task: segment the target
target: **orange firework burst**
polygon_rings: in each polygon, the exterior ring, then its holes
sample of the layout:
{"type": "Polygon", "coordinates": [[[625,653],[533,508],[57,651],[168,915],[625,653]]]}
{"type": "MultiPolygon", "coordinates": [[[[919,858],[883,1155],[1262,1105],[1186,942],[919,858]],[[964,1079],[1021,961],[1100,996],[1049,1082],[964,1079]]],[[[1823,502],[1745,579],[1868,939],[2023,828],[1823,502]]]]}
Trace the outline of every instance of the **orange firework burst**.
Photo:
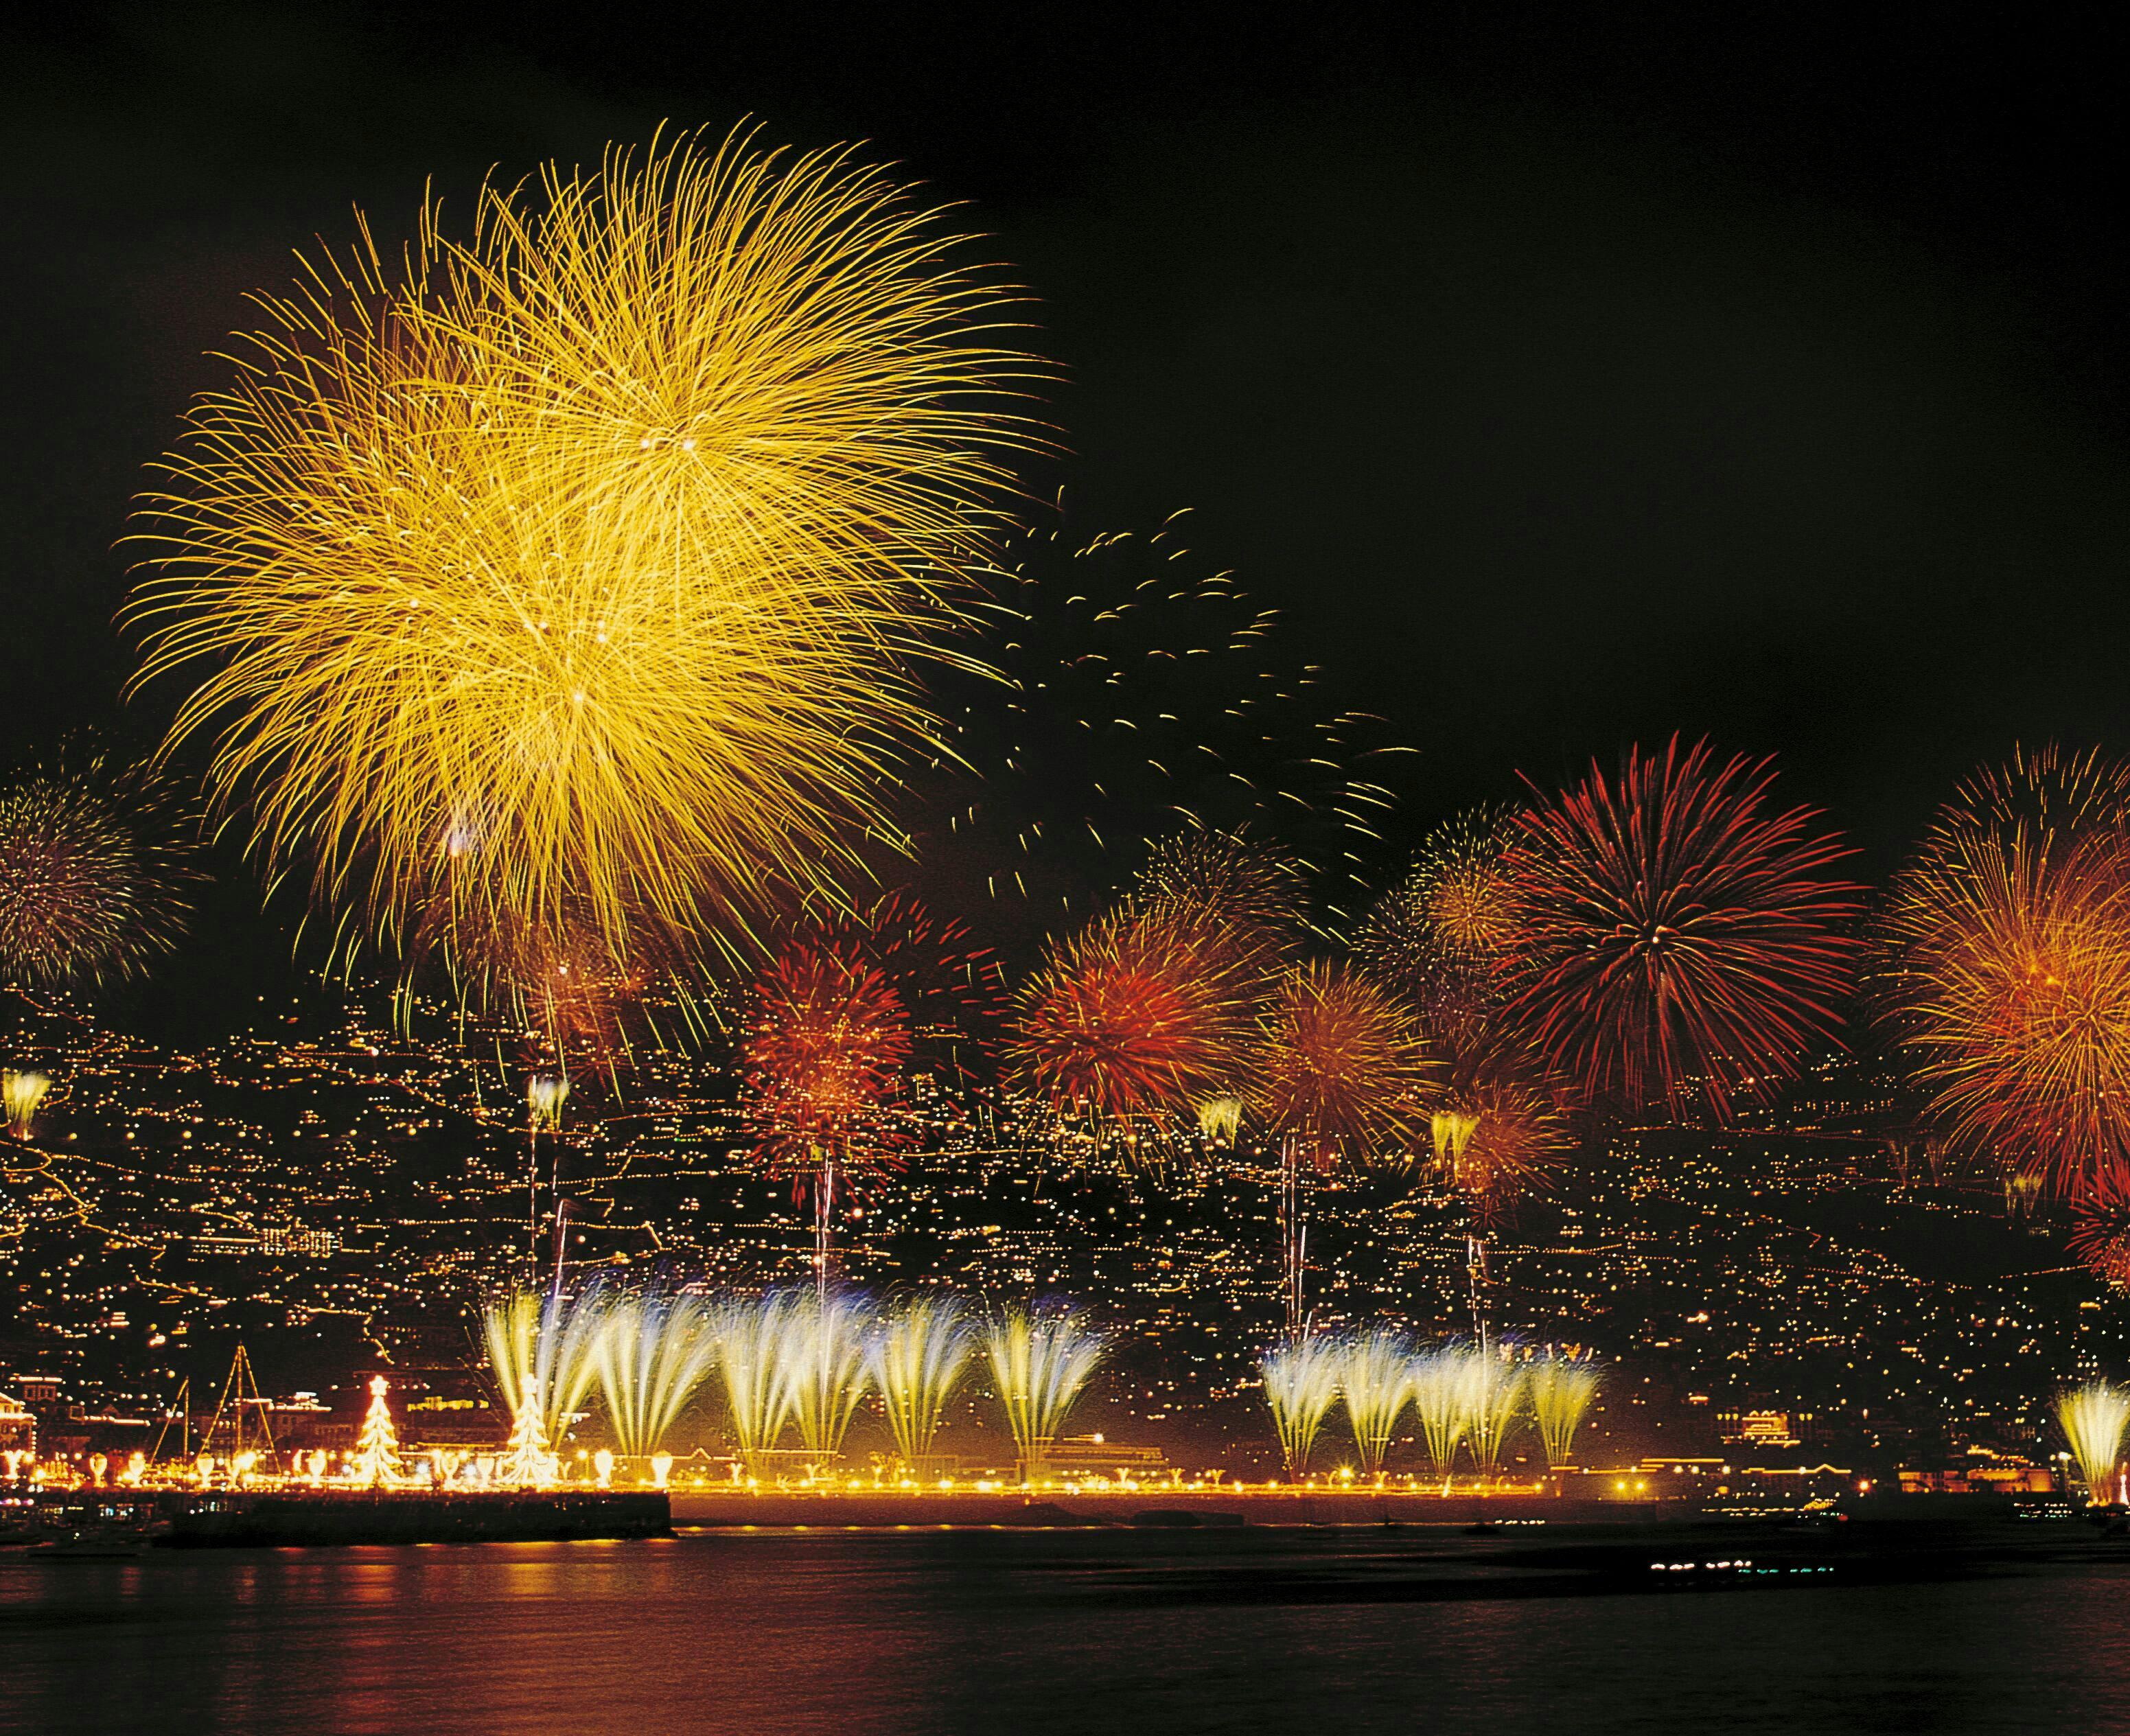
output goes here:
{"type": "Polygon", "coordinates": [[[1515,830],[1512,811],[1483,807],[1436,828],[1423,842],[1411,873],[1374,905],[1355,940],[1356,951],[1378,979],[1394,986],[1427,1016],[1431,1035],[1441,1035],[1449,1026],[1476,1036],[1479,1025],[1492,1025],[1510,968],[1516,920],[1509,852],[1515,830]]]}
{"type": "Polygon", "coordinates": [[[1546,1094],[1528,1083],[1497,1069],[1453,1087],[1449,1095],[1454,1107],[1439,1112],[1430,1119],[1438,1169],[1464,1194],[1479,1225],[1490,1231],[1512,1216],[1518,1199],[1545,1189],[1570,1146],[1565,1123],[1546,1094]]]}
{"type": "Polygon", "coordinates": [[[1168,912],[1127,907],[1095,921],[1068,941],[1053,945],[1045,966],[1025,989],[1009,1037],[1008,1064],[1021,1086],[1065,1116],[1114,1125],[1168,1121],[1226,1089],[1235,1049],[1247,1030],[1248,1001],[1238,988],[1234,956],[1204,925],[1168,912]]]}
{"type": "Polygon", "coordinates": [[[2066,757],[2050,748],[1977,776],[1945,811],[1917,860],[1896,879],[1887,921],[1890,958],[1887,979],[1900,1033],[1934,1093],[1933,1108],[1957,1143],[2044,1175],[2061,1193],[2081,1195],[2130,1165],[2130,776],[2094,753],[2066,757]]]}
{"type": "Polygon", "coordinates": [[[1421,1104],[1435,1069],[1418,1032],[1397,1001],[1358,971],[1341,964],[1306,964],[1289,969],[1277,983],[1254,1054],[1254,1101],[1268,1126],[1299,1142],[1311,1160],[1325,1168],[1335,1163],[1408,1165],[1425,1135],[1426,1118],[1421,1104]]]}
{"type": "Polygon", "coordinates": [[[1683,751],[1676,736],[1660,756],[1631,748],[1617,781],[1593,764],[1586,782],[1521,815],[1511,858],[1519,947],[1518,988],[1511,1011],[1546,1066],[1578,1092],[1644,1103],[1661,1094],[1676,1110],[1695,1089],[1722,1116],[1737,1096],[1765,1096],[1774,1080],[1793,1076],[1803,1056],[1836,1037],[1857,949],[1846,927],[1859,914],[1860,888],[1826,873],[1850,854],[1836,839],[1812,832],[1811,809],[1771,810],[1772,761],[1717,763],[1706,741],[1683,751]]]}
{"type": "Polygon", "coordinates": [[[757,1155],[776,1169],[804,1172],[832,1163],[842,1166],[887,1160],[897,1138],[891,1115],[891,1102],[911,1045],[907,1013],[879,968],[825,944],[786,948],[763,973],[756,986],[756,1015],[742,1046],[745,1102],[757,1129],[757,1155]]]}
{"type": "Polygon", "coordinates": [[[676,964],[671,952],[647,926],[633,935],[624,954],[603,939],[588,911],[576,913],[557,927],[475,929],[471,923],[461,924],[443,951],[456,982],[475,1002],[506,1008],[545,1037],[566,1069],[579,1059],[611,1077],[630,1045],[631,1015],[655,983],[672,978],[676,964]]]}

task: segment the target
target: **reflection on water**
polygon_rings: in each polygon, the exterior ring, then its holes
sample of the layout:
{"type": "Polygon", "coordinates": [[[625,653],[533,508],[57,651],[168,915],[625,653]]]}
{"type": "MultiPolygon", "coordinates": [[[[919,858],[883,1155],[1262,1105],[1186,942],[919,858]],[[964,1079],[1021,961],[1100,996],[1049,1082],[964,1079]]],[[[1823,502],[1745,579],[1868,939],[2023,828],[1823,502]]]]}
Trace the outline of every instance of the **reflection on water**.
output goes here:
{"type": "Polygon", "coordinates": [[[1650,1545],[1598,1551],[1595,1573],[1557,1547],[1526,1555],[1493,1541],[1340,1532],[1166,1534],[1097,1533],[719,1533],[646,1543],[151,1555],[137,1561],[0,1558],[0,1729],[28,1731],[354,1731],[844,1733],[1298,1731],[1563,1731],[1903,1732],[2130,1729],[2130,1557],[2082,1548],[1961,1563],[1931,1576],[1652,1593],[1628,1571],[1650,1545]]]}

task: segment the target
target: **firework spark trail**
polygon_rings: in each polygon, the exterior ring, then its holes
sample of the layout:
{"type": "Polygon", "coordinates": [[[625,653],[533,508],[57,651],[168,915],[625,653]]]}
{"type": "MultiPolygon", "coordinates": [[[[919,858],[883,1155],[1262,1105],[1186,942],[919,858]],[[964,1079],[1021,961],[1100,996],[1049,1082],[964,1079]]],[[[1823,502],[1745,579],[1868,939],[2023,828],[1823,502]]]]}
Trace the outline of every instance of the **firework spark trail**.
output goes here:
{"type": "Polygon", "coordinates": [[[0,1075],[0,1103],[3,1103],[9,1127],[18,1139],[28,1139],[38,1110],[50,1088],[50,1077],[38,1071],[10,1071],[0,1075]]]}
{"type": "Polygon", "coordinates": [[[146,768],[126,766],[93,746],[74,743],[44,763],[18,770],[0,788],[0,976],[33,988],[135,978],[175,944],[184,930],[188,887],[200,878],[192,859],[196,815],[171,781],[146,768]]]}
{"type": "Polygon", "coordinates": [[[2104,1190],[2111,1175],[2130,1166],[2130,769],[2091,753],[2066,756],[2051,748],[1977,774],[1942,812],[1916,860],[1896,878],[1888,910],[1886,983],[1895,1025],[1933,1099],[1933,1112],[1960,1149],[1991,1154],[2074,1198],[2104,1190]]]}
{"type": "Polygon", "coordinates": [[[824,1460],[839,1456],[845,1434],[868,1388],[867,1349],[872,1317],[865,1306],[849,1298],[816,1295],[800,1299],[786,1314],[775,1375],[780,1404],[792,1418],[805,1450],[824,1460]]]}
{"type": "Polygon", "coordinates": [[[1357,867],[1393,796],[1384,782],[1394,749],[1378,743],[1379,720],[1330,710],[1316,669],[1287,657],[1276,616],[1252,605],[1229,574],[1209,571],[1177,541],[1173,522],[1153,535],[1085,533],[1051,525],[1033,532],[1010,553],[972,648],[975,658],[1005,674],[1004,682],[947,675],[950,733],[920,825],[919,856],[948,881],[989,886],[991,917],[1011,911],[1081,916],[1132,870],[1142,844],[1183,823],[1200,832],[1263,838],[1301,868],[1335,917],[1360,894],[1357,867]]]}
{"type": "Polygon", "coordinates": [[[2059,1397],[2056,1415],[2094,1502],[2103,1505],[2113,1499],[2110,1488],[2121,1454],[2126,1429],[2130,1429],[2130,1392],[2097,1380],[2059,1397]]]}
{"type": "Polygon", "coordinates": [[[905,1466],[915,1468],[929,1456],[946,1406],[966,1370],[974,1343],[961,1305],[949,1299],[919,1298],[904,1301],[878,1322],[867,1342],[867,1369],[873,1384],[880,1392],[895,1443],[905,1466]]]}
{"type": "Polygon", "coordinates": [[[733,1299],[715,1312],[713,1330],[732,1432],[738,1453],[752,1471],[758,1469],[763,1454],[774,1449],[789,1422],[793,1394],[785,1375],[790,1320],[797,1309],[797,1298],[780,1293],[760,1298],[733,1299]]]}
{"type": "Polygon", "coordinates": [[[1010,1308],[988,1322],[983,1343],[986,1363],[1029,1480],[1034,1480],[1063,1420],[1093,1375],[1106,1348],[1104,1337],[1070,1309],[1045,1310],[1033,1313],[1010,1308]]]}
{"type": "Polygon", "coordinates": [[[1491,1478],[1497,1469],[1501,1451],[1513,1426],[1523,1392],[1522,1370],[1507,1363],[1497,1351],[1483,1346],[1468,1348],[1460,1354],[1458,1376],[1458,1402],[1465,1418],[1464,1435],[1480,1478],[1491,1478]]]}
{"type": "Polygon", "coordinates": [[[1617,780],[1595,765],[1580,787],[1537,802],[1518,819],[1519,839],[1510,856],[1519,945],[1518,988],[1511,1009],[1553,1074],[1583,1093],[1640,1105],[1662,1096],[1676,1111],[1695,1090],[1719,1116],[1739,1097],[1763,1098],[1817,1045],[1835,1040],[1858,949],[1846,930],[1860,912],[1860,888],[1826,872],[1851,853],[1834,839],[1811,832],[1813,810],[1770,811],[1772,761],[1716,760],[1706,741],[1683,751],[1676,736],[1660,755],[1631,749],[1617,780]]]}
{"type": "Polygon", "coordinates": [[[1503,1073],[1486,1073],[1461,1081],[1453,1067],[1449,1093],[1459,1107],[1438,1112],[1431,1118],[1437,1172],[1464,1194],[1480,1234],[1491,1234],[1511,1217],[1519,1199],[1547,1188],[1571,1146],[1567,1128],[1550,1100],[1538,1089],[1503,1073]]]}
{"type": "Polygon", "coordinates": [[[621,957],[638,924],[697,941],[786,890],[830,892],[857,834],[877,827],[884,771],[938,734],[910,671],[936,651],[995,519],[984,505],[1033,432],[1014,406],[1044,370],[996,343],[1015,298],[896,184],[839,151],[795,157],[689,136],[480,194],[470,232],[448,236],[432,204],[402,264],[370,241],[308,261],[293,292],[256,299],[265,317],[225,388],[199,399],[141,533],[153,571],[128,608],[146,642],[140,681],[192,679],[169,739],[213,735],[212,790],[223,810],[249,816],[254,850],[277,876],[309,862],[313,896],[394,950],[436,931],[552,930],[576,906],[621,957]]]}
{"type": "Polygon", "coordinates": [[[1259,1364],[1264,1391],[1273,1415],[1286,1470],[1291,1480],[1305,1475],[1311,1452],[1323,1422],[1340,1393],[1343,1349],[1335,1340],[1316,1334],[1282,1342],[1265,1353],[1259,1364]]]}
{"type": "Polygon", "coordinates": [[[1338,1354],[1338,1379],[1349,1421],[1364,1470],[1372,1477],[1380,1473],[1393,1434],[1413,1394],[1411,1377],[1413,1358],[1411,1343],[1400,1333],[1376,1328],[1343,1345],[1338,1354]]]}
{"type": "Polygon", "coordinates": [[[1470,1415],[1465,1406],[1461,1359],[1456,1350],[1446,1348],[1420,1354],[1410,1361],[1407,1376],[1429,1461],[1434,1471],[1448,1480],[1454,1470],[1457,1451],[1470,1424],[1470,1415]]]}
{"type": "MultiPolygon", "coordinates": [[[[528,1226],[529,1270],[537,1276],[539,1265],[540,1220],[538,1208],[537,1138],[543,1130],[552,1135],[559,1130],[564,1107],[571,1091],[566,1077],[535,1074],[528,1078],[526,1090],[528,1115],[528,1226]]],[[[557,1264],[556,1293],[559,1294],[560,1267],[557,1264]]],[[[559,1167],[559,1152],[554,1160],[559,1167]]]]}
{"type": "Polygon", "coordinates": [[[1531,1360],[1524,1374],[1535,1421],[1550,1469],[1555,1469],[1571,1461],[1574,1438],[1602,1384],[1602,1375],[1597,1366],[1588,1360],[1549,1353],[1531,1360]]]}
{"type": "Polygon", "coordinates": [[[908,1017],[913,1059],[956,1077],[970,1077],[978,1060],[993,1045],[1006,997],[1005,974],[1000,959],[989,949],[976,945],[963,924],[938,918],[909,893],[894,891],[826,925],[824,936],[831,950],[878,971],[908,1017]]]}
{"type": "Polygon", "coordinates": [[[712,1311],[697,1298],[644,1293],[622,1298],[613,1305],[598,1350],[598,1374],[615,1442],[624,1455],[640,1458],[657,1451],[666,1432],[712,1370],[717,1353],[712,1311]]]}
{"type": "Polygon", "coordinates": [[[1189,830],[1156,841],[1133,882],[1127,902],[1156,921],[1167,921],[1199,937],[1198,944],[1224,953],[1223,968],[1244,983],[1267,978],[1297,951],[1309,925],[1309,894],[1305,872],[1297,862],[1278,849],[1232,834],[1189,830]]]}
{"type": "MultiPolygon", "coordinates": [[[[563,1072],[576,1065],[612,1081],[632,1045],[632,1025],[652,1028],[642,1003],[654,983],[673,992],[690,1015],[694,1007],[678,953],[655,933],[632,932],[628,953],[618,953],[600,935],[588,911],[580,907],[562,915],[550,929],[490,928],[481,931],[466,921],[455,930],[418,936],[416,954],[440,949],[465,1005],[505,1012],[543,1036],[563,1072]]],[[[396,997],[403,1024],[414,1017],[418,983],[411,975],[403,979],[396,997]]]]}

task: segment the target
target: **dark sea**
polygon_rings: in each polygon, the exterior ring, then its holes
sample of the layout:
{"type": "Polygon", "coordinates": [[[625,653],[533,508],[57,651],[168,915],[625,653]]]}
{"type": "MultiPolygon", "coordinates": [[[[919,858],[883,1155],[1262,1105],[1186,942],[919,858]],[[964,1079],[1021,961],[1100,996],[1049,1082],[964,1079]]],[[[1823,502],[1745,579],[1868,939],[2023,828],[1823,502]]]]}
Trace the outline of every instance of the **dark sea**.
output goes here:
{"type": "Polygon", "coordinates": [[[2130,1732],[2130,1544],[2100,1542],[2081,1527],[2018,1528],[1861,1527],[1826,1538],[1741,1527],[1594,1528],[1477,1536],[1443,1529],[714,1531],[646,1542],[147,1553],[135,1561],[0,1556],[0,1727],[12,1732],[609,1733],[720,1732],[1108,1736],[1111,1732],[1461,1733],[1753,1732],[2130,1732]]]}

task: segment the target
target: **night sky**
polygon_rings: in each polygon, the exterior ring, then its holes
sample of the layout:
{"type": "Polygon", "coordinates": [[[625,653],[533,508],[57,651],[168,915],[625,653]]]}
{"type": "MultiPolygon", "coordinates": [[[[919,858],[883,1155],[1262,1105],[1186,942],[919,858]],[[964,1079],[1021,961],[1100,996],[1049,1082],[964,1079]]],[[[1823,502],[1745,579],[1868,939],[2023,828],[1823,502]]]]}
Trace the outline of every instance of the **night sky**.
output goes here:
{"type": "MultiPolygon", "coordinates": [[[[1631,25],[1508,7],[1411,8],[1394,26],[1304,7],[1265,30],[1208,8],[1191,22],[1099,22],[1063,8],[871,8],[860,22],[809,8],[578,7],[339,9],[330,23],[281,9],[99,7],[6,38],[0,481],[12,746],[114,718],[131,653],[109,624],[125,590],[127,505],[253,286],[285,281],[290,248],[349,233],[351,204],[403,224],[431,179],[463,205],[491,163],[513,175],[673,124],[722,131],[751,113],[771,139],[807,146],[859,137],[972,213],[1040,297],[1041,346],[1071,371],[1052,408],[1070,454],[1029,472],[1029,490],[1122,528],[1195,508],[1192,545],[1287,612],[1345,704],[1383,713],[1422,754],[1410,779],[1413,824],[1678,729],[1781,757],[1795,794],[1826,806],[1882,873],[1960,773],[2022,739],[2125,741],[2125,551],[2130,548],[2130,256],[2123,218],[2123,40],[2100,23],[1886,9],[1863,31],[1849,8],[1636,8],[1631,25]]],[[[251,917],[256,890],[235,878],[215,893],[168,997],[224,998],[286,944],[251,917]]],[[[136,704],[126,726],[151,736],[165,720],[136,704]]]]}

